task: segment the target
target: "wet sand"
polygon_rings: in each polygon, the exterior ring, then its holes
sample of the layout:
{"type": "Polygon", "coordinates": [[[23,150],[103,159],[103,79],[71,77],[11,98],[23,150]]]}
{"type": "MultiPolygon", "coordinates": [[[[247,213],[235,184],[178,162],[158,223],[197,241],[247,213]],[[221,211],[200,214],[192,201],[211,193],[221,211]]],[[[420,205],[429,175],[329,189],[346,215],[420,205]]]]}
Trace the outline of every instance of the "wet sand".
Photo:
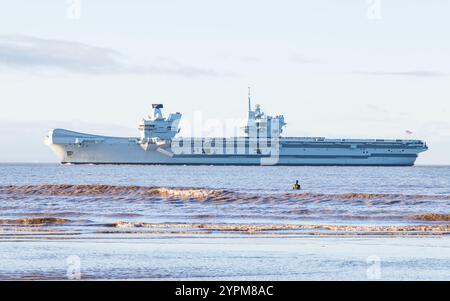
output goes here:
{"type": "Polygon", "coordinates": [[[19,239],[1,242],[0,256],[2,263],[0,270],[0,279],[38,280],[57,279],[63,280],[73,276],[73,270],[78,261],[81,280],[104,279],[179,280],[352,280],[449,280],[450,246],[449,240],[439,237],[294,237],[287,239],[280,237],[198,237],[163,235],[136,239],[126,235],[119,237],[113,235],[102,239],[53,239],[49,240],[27,239],[19,239]]]}

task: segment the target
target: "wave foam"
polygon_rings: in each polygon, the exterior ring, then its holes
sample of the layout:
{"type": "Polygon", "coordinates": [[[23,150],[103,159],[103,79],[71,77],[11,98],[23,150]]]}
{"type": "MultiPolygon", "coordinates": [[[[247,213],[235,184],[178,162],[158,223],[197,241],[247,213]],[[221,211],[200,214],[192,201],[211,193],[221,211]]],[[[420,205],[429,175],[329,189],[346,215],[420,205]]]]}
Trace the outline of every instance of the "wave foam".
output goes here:
{"type": "Polygon", "coordinates": [[[324,225],[320,224],[312,225],[295,224],[269,225],[234,224],[210,224],[188,223],[161,223],[127,222],[115,222],[106,226],[118,228],[174,228],[195,229],[199,229],[211,231],[228,231],[248,233],[257,232],[287,230],[323,230],[335,232],[394,232],[438,232],[442,234],[450,234],[450,225],[416,225],[394,226],[366,226],[344,225],[324,225]]]}

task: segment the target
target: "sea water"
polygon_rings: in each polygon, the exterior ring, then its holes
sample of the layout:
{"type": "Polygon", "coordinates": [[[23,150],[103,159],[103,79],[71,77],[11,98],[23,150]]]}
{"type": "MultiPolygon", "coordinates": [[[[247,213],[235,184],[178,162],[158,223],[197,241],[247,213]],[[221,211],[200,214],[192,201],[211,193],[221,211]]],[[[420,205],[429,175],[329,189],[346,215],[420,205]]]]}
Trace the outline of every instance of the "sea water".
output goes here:
{"type": "Polygon", "coordinates": [[[19,164],[0,164],[0,279],[199,279],[262,280],[427,279],[450,280],[450,166],[384,167],[179,166],[19,164]],[[299,191],[291,190],[296,179],[303,188],[299,191]]]}

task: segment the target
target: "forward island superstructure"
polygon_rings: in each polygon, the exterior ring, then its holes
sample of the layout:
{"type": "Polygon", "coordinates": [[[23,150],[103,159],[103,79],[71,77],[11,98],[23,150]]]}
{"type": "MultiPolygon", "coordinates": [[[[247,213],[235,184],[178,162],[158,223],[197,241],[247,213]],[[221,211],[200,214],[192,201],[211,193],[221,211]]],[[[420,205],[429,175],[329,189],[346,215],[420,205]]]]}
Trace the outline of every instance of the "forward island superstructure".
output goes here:
{"type": "Polygon", "coordinates": [[[219,138],[190,138],[176,137],[180,130],[179,125],[182,115],[178,112],[170,114],[165,119],[161,111],[163,104],[154,104],[152,113],[147,119],[143,119],[139,125],[140,137],[112,137],[88,134],[62,129],[52,129],[45,138],[45,142],[55,152],[61,163],[84,164],[168,164],[191,165],[334,165],[345,166],[350,165],[373,166],[413,166],[419,153],[429,149],[424,141],[416,140],[392,139],[327,139],[323,137],[282,137],[281,135],[286,124],[283,115],[273,117],[265,114],[257,104],[252,111],[249,93],[247,120],[242,129],[245,135],[241,137],[219,138]]]}

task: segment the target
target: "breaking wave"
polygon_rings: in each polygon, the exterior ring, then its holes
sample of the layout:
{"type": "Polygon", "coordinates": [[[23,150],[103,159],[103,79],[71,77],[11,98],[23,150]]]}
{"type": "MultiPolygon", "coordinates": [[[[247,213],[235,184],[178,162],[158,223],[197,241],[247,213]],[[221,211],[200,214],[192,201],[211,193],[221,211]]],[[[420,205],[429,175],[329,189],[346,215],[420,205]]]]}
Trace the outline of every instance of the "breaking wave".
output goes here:
{"type": "Polygon", "coordinates": [[[424,201],[431,200],[450,200],[450,195],[423,195],[389,194],[349,193],[337,194],[301,193],[263,194],[240,193],[224,190],[201,188],[182,188],[160,187],[134,186],[96,185],[80,185],[56,184],[54,185],[38,185],[16,186],[0,186],[0,194],[5,194],[9,195],[14,194],[39,195],[62,196],[98,196],[102,195],[115,196],[125,196],[129,197],[136,196],[137,198],[154,197],[165,199],[196,200],[201,201],[232,202],[247,201],[245,202],[258,201],[269,202],[300,201],[306,203],[310,202],[315,203],[334,201],[345,203],[363,202],[367,204],[384,204],[388,205],[398,204],[403,201],[407,201],[411,204],[419,204],[424,201]]]}
{"type": "Polygon", "coordinates": [[[432,213],[428,214],[424,214],[410,215],[409,217],[412,219],[422,220],[431,221],[450,221],[450,214],[441,214],[432,213]]]}
{"type": "Polygon", "coordinates": [[[28,225],[39,226],[58,225],[65,224],[70,222],[71,221],[67,219],[48,217],[44,218],[34,218],[12,219],[0,219],[0,225],[28,225]]]}
{"type": "Polygon", "coordinates": [[[246,224],[213,224],[191,223],[155,223],[133,222],[116,222],[106,225],[107,226],[117,228],[148,228],[159,229],[163,228],[178,229],[196,229],[208,231],[247,233],[261,233],[269,231],[304,230],[321,230],[334,232],[381,233],[425,232],[430,232],[442,234],[450,234],[450,225],[413,225],[391,226],[368,226],[346,225],[325,225],[317,224],[313,225],[293,224],[260,225],[246,224]]]}
{"type": "Polygon", "coordinates": [[[53,195],[72,196],[80,195],[81,196],[108,195],[129,195],[152,196],[156,196],[164,198],[197,199],[202,199],[210,197],[216,197],[221,194],[221,191],[193,188],[179,188],[157,187],[131,186],[97,185],[76,185],[60,184],[58,185],[38,185],[16,186],[0,186],[0,193],[11,194],[53,195]]]}

